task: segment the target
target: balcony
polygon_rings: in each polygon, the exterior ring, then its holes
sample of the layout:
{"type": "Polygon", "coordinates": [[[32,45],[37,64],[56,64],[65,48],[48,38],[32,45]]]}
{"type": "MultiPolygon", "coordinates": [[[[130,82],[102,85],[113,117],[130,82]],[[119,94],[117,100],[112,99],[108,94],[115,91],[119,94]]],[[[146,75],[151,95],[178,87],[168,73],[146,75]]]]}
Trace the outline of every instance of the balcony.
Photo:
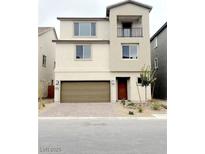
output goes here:
{"type": "Polygon", "coordinates": [[[134,28],[117,28],[117,36],[120,37],[143,37],[143,31],[142,27],[136,27],[134,28]]]}

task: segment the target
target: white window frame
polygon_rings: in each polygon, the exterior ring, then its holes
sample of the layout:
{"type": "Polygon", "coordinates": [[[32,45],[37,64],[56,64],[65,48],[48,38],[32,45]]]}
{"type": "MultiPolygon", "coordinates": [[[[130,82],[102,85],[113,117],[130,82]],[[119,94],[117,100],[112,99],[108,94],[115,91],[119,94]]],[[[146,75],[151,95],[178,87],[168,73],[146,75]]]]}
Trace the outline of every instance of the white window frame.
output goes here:
{"type": "Polygon", "coordinates": [[[73,25],[74,29],[73,30],[73,35],[76,37],[96,37],[97,33],[96,35],[97,31],[97,26],[96,22],[74,22],[73,25]],[[89,35],[81,35],[80,32],[80,24],[84,24],[82,23],[86,24],[85,23],[90,25],[89,28],[90,32],[89,35]],[[78,23],[79,27],[78,28],[79,35],[75,35],[75,23],[78,23]],[[92,23],[96,24],[95,25],[95,35],[92,36],[92,23]]]}
{"type": "Polygon", "coordinates": [[[158,46],[158,39],[159,38],[155,37],[154,42],[154,48],[157,48],[158,46]]]}
{"type": "Polygon", "coordinates": [[[92,60],[92,49],[90,44],[78,44],[75,46],[75,60],[79,61],[83,60],[84,61],[88,61],[92,60]],[[77,46],[83,46],[83,58],[80,58],[79,59],[76,57],[77,55],[77,46]],[[84,54],[84,46],[90,46],[90,58],[84,58],[85,57],[84,54]]]}
{"type": "Polygon", "coordinates": [[[158,69],[158,58],[156,56],[154,59],[154,69],[158,69]]]}
{"type": "Polygon", "coordinates": [[[122,46],[122,59],[125,60],[134,60],[138,59],[139,55],[139,43],[133,44],[128,44],[130,43],[126,44],[123,43],[122,46]],[[132,58],[130,57],[131,53],[130,55],[131,50],[130,52],[130,46],[134,46],[135,44],[137,47],[137,58],[132,58]],[[129,46],[129,58],[123,58],[123,46],[129,46]]]}

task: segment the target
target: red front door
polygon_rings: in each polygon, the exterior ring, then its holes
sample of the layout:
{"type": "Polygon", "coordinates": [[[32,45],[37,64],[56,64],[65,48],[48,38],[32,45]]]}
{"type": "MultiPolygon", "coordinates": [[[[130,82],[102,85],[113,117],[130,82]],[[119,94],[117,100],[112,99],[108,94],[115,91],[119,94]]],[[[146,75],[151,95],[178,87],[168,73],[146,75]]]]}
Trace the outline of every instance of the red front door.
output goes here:
{"type": "Polygon", "coordinates": [[[127,100],[127,79],[125,78],[119,78],[118,81],[118,100],[123,100],[123,99],[127,100]]]}

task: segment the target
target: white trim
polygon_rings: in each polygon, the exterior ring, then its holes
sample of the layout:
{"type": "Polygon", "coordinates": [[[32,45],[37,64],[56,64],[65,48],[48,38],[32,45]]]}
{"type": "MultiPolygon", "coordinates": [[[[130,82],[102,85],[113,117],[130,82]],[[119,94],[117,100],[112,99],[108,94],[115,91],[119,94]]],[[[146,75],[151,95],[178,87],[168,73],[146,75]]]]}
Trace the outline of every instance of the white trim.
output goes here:
{"type": "Polygon", "coordinates": [[[154,48],[157,48],[158,46],[158,39],[159,38],[155,37],[154,42],[154,48]]]}

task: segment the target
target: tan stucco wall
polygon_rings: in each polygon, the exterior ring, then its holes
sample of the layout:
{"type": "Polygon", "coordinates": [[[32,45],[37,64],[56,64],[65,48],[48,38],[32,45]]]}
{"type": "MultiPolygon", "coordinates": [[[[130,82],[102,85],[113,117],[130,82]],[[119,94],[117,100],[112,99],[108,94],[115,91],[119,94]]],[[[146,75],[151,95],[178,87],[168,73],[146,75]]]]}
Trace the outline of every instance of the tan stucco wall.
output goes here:
{"type": "Polygon", "coordinates": [[[149,31],[149,10],[140,7],[135,5],[129,4],[128,4],[114,8],[110,10],[110,23],[109,27],[110,35],[110,67],[111,71],[140,71],[144,64],[145,65],[150,65],[150,52],[149,31]],[[129,16],[142,16],[143,37],[117,37],[117,16],[120,16],[118,15],[129,16]],[[134,60],[128,60],[122,59],[122,48],[121,44],[124,43],[139,43],[139,50],[138,59],[134,60]],[[114,58],[115,60],[112,59],[114,58]]]}
{"type": "Polygon", "coordinates": [[[76,40],[76,39],[83,40],[97,39],[104,40],[109,40],[109,21],[94,21],[90,20],[92,21],[79,21],[80,22],[95,22],[96,24],[96,36],[84,37],[74,36],[74,23],[78,21],[60,21],[60,39],[64,39],[67,40],[65,39],[73,40],[71,39],[76,40]]]}
{"type": "Polygon", "coordinates": [[[57,44],[56,47],[56,52],[57,50],[56,57],[56,72],[61,71],[85,71],[83,70],[90,71],[109,71],[109,45],[107,44],[90,44],[91,46],[91,60],[76,60],[75,56],[76,52],[76,45],[78,44],[57,44]]]}
{"type": "Polygon", "coordinates": [[[47,97],[47,88],[48,84],[51,84],[51,80],[54,80],[54,70],[55,52],[55,43],[52,43],[52,40],[56,39],[55,35],[53,31],[50,31],[44,34],[39,36],[38,39],[38,80],[40,88],[42,88],[43,97],[47,97]],[[46,55],[46,67],[44,67],[43,68],[42,63],[43,58],[42,60],[43,55],[46,55]]]}

